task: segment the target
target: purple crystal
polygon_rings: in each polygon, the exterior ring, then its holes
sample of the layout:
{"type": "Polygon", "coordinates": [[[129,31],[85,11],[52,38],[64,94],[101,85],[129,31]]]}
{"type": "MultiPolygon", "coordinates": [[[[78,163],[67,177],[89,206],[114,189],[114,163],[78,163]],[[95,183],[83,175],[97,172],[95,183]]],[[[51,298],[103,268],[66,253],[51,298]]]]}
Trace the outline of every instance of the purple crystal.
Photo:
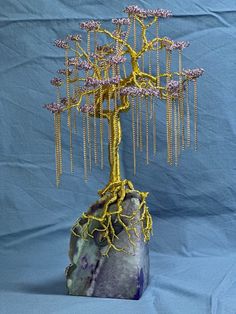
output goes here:
{"type": "Polygon", "coordinates": [[[139,88],[135,86],[128,86],[130,87],[125,87],[121,89],[120,94],[123,95],[128,95],[133,97],[138,96],[152,96],[159,97],[159,90],[155,88],[139,88]]]}
{"type": "Polygon", "coordinates": [[[82,38],[80,34],[69,34],[68,36],[67,34],[67,39],[73,41],[79,41],[77,42],[81,41],[82,38]]]}
{"type": "Polygon", "coordinates": [[[166,88],[169,93],[174,97],[178,97],[179,89],[180,86],[179,81],[173,80],[172,80],[167,84],[166,88]]]}

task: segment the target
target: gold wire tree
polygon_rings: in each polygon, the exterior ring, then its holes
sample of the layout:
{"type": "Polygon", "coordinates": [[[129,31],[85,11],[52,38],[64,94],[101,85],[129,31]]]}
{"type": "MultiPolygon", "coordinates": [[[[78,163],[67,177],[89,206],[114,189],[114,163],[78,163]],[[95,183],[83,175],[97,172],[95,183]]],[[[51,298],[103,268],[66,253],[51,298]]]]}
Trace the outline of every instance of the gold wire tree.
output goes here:
{"type": "MultiPolygon", "coordinates": [[[[137,211],[128,216],[123,213],[122,202],[129,191],[134,189],[131,181],[121,178],[120,168],[119,147],[121,140],[121,127],[120,114],[131,110],[133,165],[134,174],[136,174],[136,152],[145,149],[147,165],[149,163],[150,137],[152,132],[153,155],[157,153],[156,134],[156,112],[158,103],[165,103],[166,117],[167,163],[177,165],[181,151],[191,146],[190,99],[190,82],[193,82],[193,120],[194,146],[197,150],[197,78],[205,72],[201,68],[184,70],[182,63],[182,52],[184,48],[188,47],[189,43],[184,41],[174,41],[169,38],[159,36],[159,20],[173,15],[170,11],[161,9],[146,10],[133,5],[125,8],[128,17],[113,19],[112,23],[114,27],[113,31],[102,28],[99,22],[91,20],[80,24],[80,28],[88,33],[85,42],[80,34],[69,35],[63,40],[56,40],[54,45],[65,50],[65,68],[58,70],[59,74],[66,78],[54,77],[50,83],[55,86],[57,95],[56,101],[44,106],[54,114],[55,132],[56,184],[59,185],[62,168],[61,114],[67,111],[67,123],[69,131],[70,157],[71,173],[74,169],[72,138],[72,129],[77,132],[77,115],[82,118],[83,134],[84,177],[86,182],[93,165],[99,162],[102,169],[104,165],[104,120],[108,122],[108,153],[110,168],[110,179],[104,189],[98,191],[99,196],[104,198],[104,210],[101,216],[93,215],[84,213],[82,217],[86,221],[79,235],[85,238],[94,236],[95,231],[100,232],[100,239],[106,239],[108,246],[106,255],[111,247],[124,252],[124,248],[119,248],[114,245],[114,241],[117,237],[114,226],[114,221],[119,222],[126,231],[130,242],[132,233],[137,233],[137,223],[141,223],[144,240],[148,242],[152,228],[152,220],[146,204],[146,198],[149,192],[139,192],[141,199],[139,210],[140,220],[136,221],[137,211]],[[177,72],[172,70],[173,53],[177,51],[178,67],[177,72]],[[150,29],[155,31],[154,39],[148,40],[148,33],[150,29]],[[165,56],[165,69],[160,67],[160,56],[165,56]],[[106,44],[99,45],[100,36],[106,36],[106,44]],[[113,203],[117,203],[117,210],[110,212],[109,207],[113,203]],[[60,97],[64,85],[67,97],[60,97]],[[124,218],[129,219],[129,226],[124,222],[124,218]],[[97,123],[99,127],[99,135],[97,128],[97,123]]],[[[72,232],[79,236],[72,228],[72,232]]],[[[79,227],[77,222],[74,227],[79,227]]]]}

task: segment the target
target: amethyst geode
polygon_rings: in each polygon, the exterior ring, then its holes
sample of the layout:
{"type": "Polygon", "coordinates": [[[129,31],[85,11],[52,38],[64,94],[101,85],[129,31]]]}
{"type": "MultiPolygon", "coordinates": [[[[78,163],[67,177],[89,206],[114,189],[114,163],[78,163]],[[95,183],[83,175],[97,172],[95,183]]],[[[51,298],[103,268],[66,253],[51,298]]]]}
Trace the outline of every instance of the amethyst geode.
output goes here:
{"type": "MultiPolygon", "coordinates": [[[[114,244],[118,247],[127,247],[129,254],[112,250],[109,251],[109,256],[103,256],[102,252],[106,251],[107,246],[106,242],[99,241],[95,233],[94,238],[84,239],[71,234],[69,257],[72,263],[66,268],[66,282],[69,295],[90,296],[116,298],[132,299],[139,300],[148,284],[149,276],[149,257],[148,244],[143,241],[143,236],[141,230],[141,225],[137,224],[138,238],[134,233],[131,237],[135,243],[135,247],[128,241],[126,233],[121,225],[117,224],[116,229],[116,233],[119,238],[115,240],[114,244]]],[[[127,193],[122,205],[124,209],[124,214],[129,215],[139,207],[140,203],[140,196],[138,192],[134,190],[127,193]]],[[[104,200],[101,199],[89,208],[87,213],[92,215],[95,211],[97,215],[103,211],[104,200]]],[[[109,210],[115,210],[116,203],[110,205],[109,210]]],[[[83,218],[78,220],[77,224],[84,224],[83,218]]],[[[73,228],[79,234],[79,229],[73,228]]]]}

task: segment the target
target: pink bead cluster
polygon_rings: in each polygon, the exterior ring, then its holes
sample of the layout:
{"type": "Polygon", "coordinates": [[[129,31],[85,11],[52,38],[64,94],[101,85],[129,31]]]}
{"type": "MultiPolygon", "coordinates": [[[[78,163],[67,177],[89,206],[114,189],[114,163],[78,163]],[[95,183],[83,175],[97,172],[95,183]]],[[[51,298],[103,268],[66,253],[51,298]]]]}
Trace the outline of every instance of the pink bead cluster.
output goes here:
{"type": "Polygon", "coordinates": [[[57,113],[62,112],[65,107],[64,104],[60,103],[52,102],[53,103],[46,104],[42,107],[45,108],[53,113],[57,113]]]}
{"type": "Polygon", "coordinates": [[[85,81],[85,86],[88,87],[94,87],[106,85],[112,85],[112,84],[116,85],[120,82],[121,78],[120,76],[116,76],[108,79],[99,80],[95,78],[91,77],[88,77],[85,81]]]}
{"type": "Polygon", "coordinates": [[[164,40],[162,40],[162,46],[166,48],[167,50],[172,51],[176,49],[181,50],[182,50],[188,47],[191,44],[187,41],[174,41],[167,37],[164,37],[164,40]]]}
{"type": "Polygon", "coordinates": [[[115,18],[117,19],[112,19],[112,23],[116,25],[130,25],[131,23],[130,19],[128,18],[115,18]]]}
{"type": "Polygon", "coordinates": [[[121,92],[121,95],[138,96],[152,96],[159,97],[159,90],[155,88],[140,88],[133,86],[128,86],[130,87],[125,87],[121,89],[120,94],[121,92]]]}
{"type": "Polygon", "coordinates": [[[80,34],[71,34],[67,35],[67,40],[76,41],[78,42],[82,40],[82,38],[80,34]]]}
{"type": "Polygon", "coordinates": [[[117,64],[124,63],[126,60],[127,59],[123,56],[115,55],[113,56],[108,60],[109,64],[117,64]]]}
{"type": "Polygon", "coordinates": [[[63,75],[67,75],[67,71],[68,71],[68,75],[71,75],[73,71],[70,69],[60,69],[56,72],[59,74],[63,75]]]}
{"type": "Polygon", "coordinates": [[[183,74],[188,78],[186,79],[192,80],[198,78],[203,75],[204,71],[204,69],[202,68],[194,68],[196,69],[191,69],[183,70],[183,74]]]}
{"type": "Polygon", "coordinates": [[[92,20],[91,20],[84,22],[80,23],[80,28],[87,31],[95,31],[99,29],[101,24],[100,23],[100,22],[92,20]]]}
{"type": "Polygon", "coordinates": [[[174,97],[178,97],[180,84],[179,85],[179,81],[173,80],[172,80],[167,84],[166,89],[167,87],[167,92],[168,92],[174,97]]]}
{"type": "Polygon", "coordinates": [[[159,17],[166,18],[172,16],[172,12],[168,10],[162,9],[153,9],[155,10],[147,9],[143,9],[139,7],[136,5],[130,5],[125,8],[124,11],[126,13],[129,15],[136,15],[140,17],[146,18],[147,17],[159,17]]]}
{"type": "Polygon", "coordinates": [[[67,42],[63,40],[59,39],[57,40],[56,41],[55,39],[54,44],[56,47],[65,49],[69,48],[69,46],[67,42]]]}
{"type": "Polygon", "coordinates": [[[80,111],[85,113],[88,112],[94,112],[94,105],[92,104],[84,104],[84,105],[80,107],[80,111]]]}
{"type": "Polygon", "coordinates": [[[62,79],[55,77],[50,81],[51,84],[58,87],[62,85],[62,79]]]}

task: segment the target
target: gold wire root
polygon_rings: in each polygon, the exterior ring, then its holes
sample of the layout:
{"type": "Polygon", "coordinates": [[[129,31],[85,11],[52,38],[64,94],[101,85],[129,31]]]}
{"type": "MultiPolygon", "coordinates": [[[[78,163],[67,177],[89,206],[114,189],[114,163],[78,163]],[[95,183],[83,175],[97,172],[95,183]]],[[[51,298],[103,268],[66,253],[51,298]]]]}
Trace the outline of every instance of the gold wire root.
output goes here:
{"type": "Polygon", "coordinates": [[[98,238],[102,241],[106,241],[107,245],[102,251],[102,255],[107,256],[110,250],[113,249],[116,251],[122,252],[130,254],[131,253],[128,247],[117,247],[116,241],[119,237],[115,230],[114,224],[119,223],[125,232],[128,240],[134,250],[136,246],[134,241],[135,237],[139,237],[138,230],[141,230],[144,242],[149,241],[152,230],[152,218],[145,200],[148,195],[148,192],[135,191],[140,195],[141,200],[138,209],[134,211],[129,215],[124,213],[125,209],[121,206],[127,194],[134,190],[131,182],[127,180],[122,181],[116,182],[107,186],[106,191],[102,198],[104,202],[102,213],[100,215],[85,213],[81,216],[85,221],[84,225],[80,225],[80,220],[78,220],[72,228],[72,234],[85,240],[90,238],[94,238],[94,232],[98,233],[98,238]],[[114,210],[110,210],[110,205],[115,203],[117,206],[114,210]]]}

